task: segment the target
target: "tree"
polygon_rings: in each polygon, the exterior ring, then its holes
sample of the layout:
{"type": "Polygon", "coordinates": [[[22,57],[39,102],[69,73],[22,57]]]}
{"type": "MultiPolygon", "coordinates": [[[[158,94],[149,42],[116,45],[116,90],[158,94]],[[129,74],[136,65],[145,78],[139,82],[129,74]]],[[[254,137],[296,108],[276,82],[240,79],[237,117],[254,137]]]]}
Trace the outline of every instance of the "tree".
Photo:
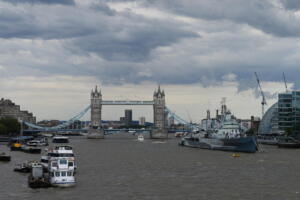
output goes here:
{"type": "MultiPolygon", "coordinates": [[[[2,118],[4,119],[0,119],[0,124],[2,124],[6,129],[6,133],[4,134],[12,134],[19,133],[20,131],[20,124],[17,119],[9,118],[2,118]]],[[[2,127],[3,131],[5,130],[2,127]]]]}
{"type": "Polygon", "coordinates": [[[7,130],[6,126],[0,123],[0,135],[7,135],[7,130]]]}

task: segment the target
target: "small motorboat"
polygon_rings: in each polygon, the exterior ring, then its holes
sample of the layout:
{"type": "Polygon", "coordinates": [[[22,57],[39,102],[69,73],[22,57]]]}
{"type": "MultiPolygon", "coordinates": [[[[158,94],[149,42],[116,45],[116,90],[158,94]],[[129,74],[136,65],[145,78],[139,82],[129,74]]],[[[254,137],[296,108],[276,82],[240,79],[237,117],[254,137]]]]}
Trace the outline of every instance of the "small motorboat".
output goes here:
{"type": "Polygon", "coordinates": [[[6,154],[5,152],[1,152],[0,155],[0,161],[10,161],[11,160],[11,156],[6,154]]]}
{"type": "Polygon", "coordinates": [[[41,149],[39,141],[35,140],[31,140],[33,141],[29,141],[24,145],[22,145],[22,151],[29,153],[34,153],[39,154],[41,153],[41,149]]]}
{"type": "Polygon", "coordinates": [[[23,173],[27,173],[31,172],[31,168],[32,162],[26,162],[24,163],[23,163],[15,165],[14,171],[23,173]]]}
{"type": "Polygon", "coordinates": [[[21,136],[19,137],[11,138],[9,144],[11,151],[22,151],[22,145],[31,140],[33,140],[33,137],[31,136],[21,136]]]}
{"type": "Polygon", "coordinates": [[[22,144],[18,142],[14,143],[12,143],[10,147],[11,151],[21,151],[22,149],[22,144]]]}
{"type": "Polygon", "coordinates": [[[138,141],[140,141],[140,142],[144,141],[144,136],[143,135],[139,135],[138,137],[138,141]]]}

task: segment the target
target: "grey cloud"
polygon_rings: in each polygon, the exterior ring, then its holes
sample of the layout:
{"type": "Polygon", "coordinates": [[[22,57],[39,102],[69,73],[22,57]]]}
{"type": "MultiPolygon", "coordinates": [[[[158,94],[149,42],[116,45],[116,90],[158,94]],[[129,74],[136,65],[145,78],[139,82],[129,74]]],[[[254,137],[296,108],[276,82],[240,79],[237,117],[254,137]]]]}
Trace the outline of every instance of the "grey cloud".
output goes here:
{"type": "Polygon", "coordinates": [[[281,0],[282,3],[285,8],[291,10],[299,10],[300,8],[300,1],[298,0],[281,0]]]}
{"type": "MultiPolygon", "coordinates": [[[[98,78],[104,84],[140,83],[144,81],[156,82],[163,84],[200,84],[206,87],[224,84],[224,75],[235,73],[239,91],[256,88],[256,82],[253,74],[256,70],[261,76],[262,81],[281,81],[281,73],[285,70],[288,81],[295,82],[296,86],[300,87],[300,82],[297,76],[300,72],[298,65],[300,61],[298,44],[300,38],[274,37],[259,32],[252,28],[260,29],[278,36],[289,36],[298,34],[297,27],[299,23],[296,18],[286,19],[287,12],[283,9],[279,10],[266,1],[241,1],[233,0],[215,1],[175,1],[148,1],[146,6],[151,6],[177,14],[203,19],[189,24],[168,18],[149,18],[134,14],[129,11],[120,12],[109,8],[105,2],[90,5],[86,7],[74,6],[50,6],[46,5],[38,6],[25,5],[15,6],[6,3],[0,13],[0,64],[2,68],[0,76],[8,75],[12,76],[21,75],[45,76],[54,75],[90,76],[98,78]],[[39,39],[43,45],[33,43],[39,39]],[[22,55],[29,51],[33,56],[22,55]],[[33,44],[22,39],[31,39],[33,44]],[[252,26],[244,26],[239,24],[249,24],[252,26]],[[9,49],[12,45],[16,45],[13,49],[9,49]],[[201,31],[201,38],[197,33],[201,31]],[[25,52],[18,53],[20,49],[25,52]],[[7,43],[5,47],[3,40],[7,43]]],[[[272,93],[267,95],[272,98],[272,93]]]]}
{"type": "Polygon", "coordinates": [[[140,62],[148,59],[151,51],[157,47],[166,46],[176,42],[181,39],[186,38],[199,37],[199,35],[193,32],[179,28],[162,22],[157,21],[157,23],[148,21],[141,21],[141,23],[136,19],[132,19],[132,23],[124,24],[122,28],[120,23],[120,27],[113,31],[107,30],[109,27],[98,33],[94,35],[87,37],[83,38],[79,38],[72,40],[73,46],[74,47],[81,50],[81,51],[95,53],[99,55],[104,57],[105,59],[117,61],[120,60],[128,60],[140,62]]]}
{"type": "Polygon", "coordinates": [[[75,4],[74,0],[1,0],[3,1],[15,4],[23,3],[36,4],[54,4],[71,5],[75,5],[75,4]]]}
{"type": "MultiPolygon", "coordinates": [[[[272,1],[264,0],[253,0],[249,1],[239,0],[205,0],[201,1],[189,0],[143,0],[144,4],[149,7],[153,6],[176,13],[177,14],[208,20],[229,20],[241,24],[247,24],[261,30],[266,33],[281,37],[300,37],[300,20],[295,17],[294,13],[281,9],[277,6],[272,4],[272,1]]],[[[295,1],[288,0],[283,4],[290,8],[292,7],[299,8],[299,1],[295,0],[295,1]]]]}
{"type": "Polygon", "coordinates": [[[87,35],[95,32],[96,28],[91,25],[88,21],[84,19],[86,14],[77,9],[65,8],[43,8],[46,10],[38,10],[41,8],[23,10],[22,8],[18,7],[16,8],[4,7],[0,9],[0,38],[18,38],[41,39],[57,39],[79,37],[87,35]],[[80,15],[84,18],[82,18],[80,16],[76,17],[64,14],[67,12],[72,13],[75,15],[80,15]]]}
{"type": "Polygon", "coordinates": [[[161,46],[167,46],[183,38],[198,37],[198,34],[185,28],[184,24],[175,23],[170,20],[155,20],[147,19],[141,16],[128,13],[119,13],[110,9],[105,3],[93,4],[90,8],[76,7],[42,7],[37,8],[29,7],[24,11],[21,7],[4,9],[0,16],[0,37],[5,38],[52,39],[64,39],[64,42],[70,46],[65,48],[67,48],[74,52],[78,52],[81,54],[92,53],[96,53],[106,59],[113,60],[124,60],[141,61],[149,58],[151,50],[161,46]]]}

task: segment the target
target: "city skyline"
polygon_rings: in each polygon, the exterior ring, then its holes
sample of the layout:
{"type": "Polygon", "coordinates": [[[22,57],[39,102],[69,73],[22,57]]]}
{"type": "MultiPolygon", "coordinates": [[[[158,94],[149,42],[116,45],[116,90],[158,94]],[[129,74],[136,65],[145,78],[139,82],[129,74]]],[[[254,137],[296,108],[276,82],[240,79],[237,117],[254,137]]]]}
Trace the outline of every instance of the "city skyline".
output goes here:
{"type": "MultiPolygon", "coordinates": [[[[286,91],[282,79],[282,71],[286,74],[289,88],[298,89],[300,82],[297,76],[300,71],[298,65],[300,58],[299,52],[300,20],[300,2],[292,0],[255,0],[247,2],[239,0],[227,0],[223,1],[211,0],[196,1],[188,0],[184,1],[176,0],[171,4],[166,0],[155,1],[145,0],[140,1],[126,0],[89,0],[85,1],[73,0],[56,1],[40,0],[1,0],[0,5],[1,14],[0,21],[0,86],[1,98],[10,99],[20,105],[22,109],[32,111],[38,120],[47,119],[67,120],[85,108],[89,102],[89,92],[96,84],[100,84],[105,100],[151,100],[154,91],[160,83],[166,92],[166,105],[185,119],[199,122],[205,117],[207,108],[211,110],[212,115],[220,106],[221,97],[227,97],[228,106],[238,118],[248,118],[252,115],[261,116],[261,101],[254,75],[255,71],[259,74],[269,107],[276,101],[277,93],[286,91]]],[[[148,119],[152,119],[152,108],[124,107],[105,107],[103,111],[103,119],[117,119],[125,108],[133,109],[133,112],[148,119]]]]}

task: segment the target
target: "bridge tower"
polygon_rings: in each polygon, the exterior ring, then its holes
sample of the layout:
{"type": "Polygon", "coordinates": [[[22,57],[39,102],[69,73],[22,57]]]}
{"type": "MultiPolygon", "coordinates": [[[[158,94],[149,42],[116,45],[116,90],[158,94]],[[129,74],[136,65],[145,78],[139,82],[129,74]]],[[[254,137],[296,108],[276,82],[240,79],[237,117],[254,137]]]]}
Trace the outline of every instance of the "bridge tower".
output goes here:
{"type": "Polygon", "coordinates": [[[165,108],[165,95],[164,91],[160,89],[160,86],[158,86],[158,90],[154,92],[153,99],[153,111],[154,123],[154,127],[151,133],[151,138],[156,139],[164,139],[168,137],[167,126],[167,116],[168,114],[165,108]]]}
{"type": "Polygon", "coordinates": [[[91,139],[103,139],[104,137],[104,131],[102,128],[101,119],[102,101],[102,96],[100,88],[98,92],[98,90],[97,86],[94,88],[96,89],[91,91],[91,125],[88,132],[88,136],[87,137],[91,139]]]}

